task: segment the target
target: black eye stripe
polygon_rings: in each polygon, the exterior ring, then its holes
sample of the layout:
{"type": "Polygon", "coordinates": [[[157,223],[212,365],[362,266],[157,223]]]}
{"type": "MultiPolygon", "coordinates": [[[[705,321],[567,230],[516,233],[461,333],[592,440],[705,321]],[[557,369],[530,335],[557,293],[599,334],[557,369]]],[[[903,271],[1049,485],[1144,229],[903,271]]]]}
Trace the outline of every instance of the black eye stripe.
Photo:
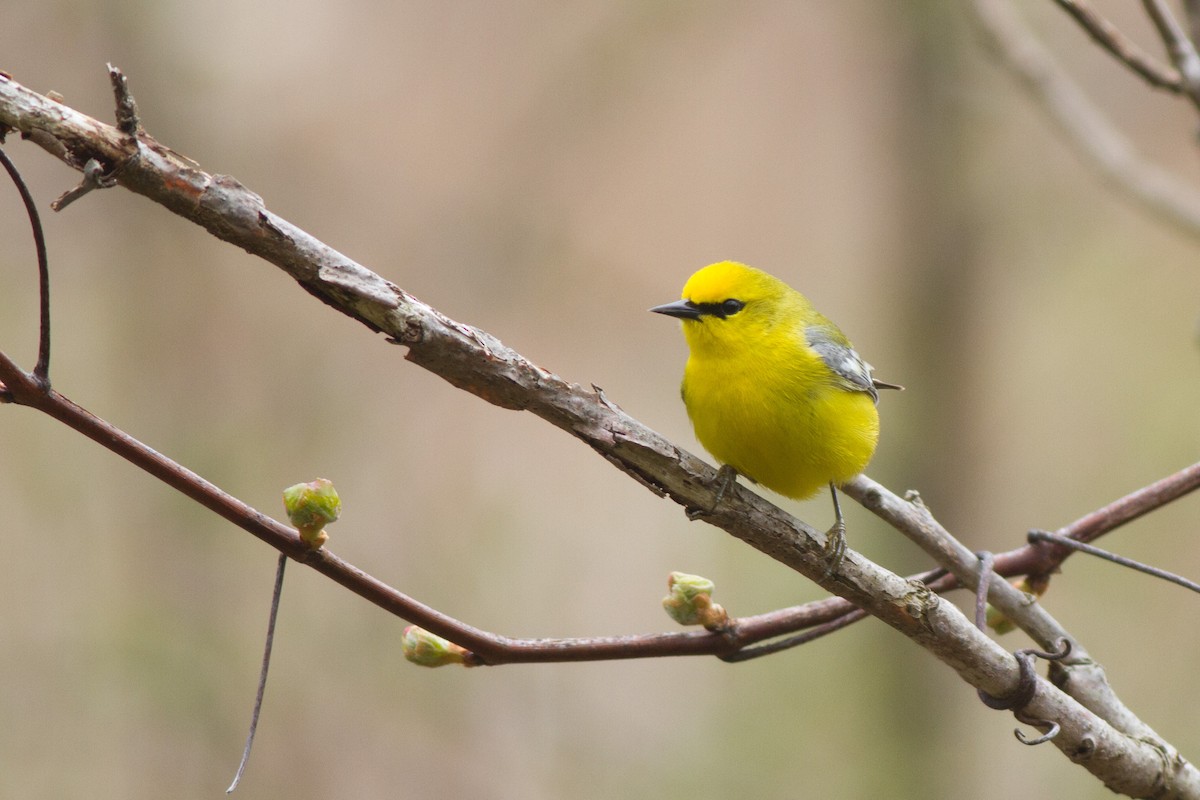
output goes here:
{"type": "Polygon", "coordinates": [[[737,313],[745,307],[745,302],[732,298],[720,302],[699,303],[695,305],[700,314],[714,316],[723,319],[737,313]]]}

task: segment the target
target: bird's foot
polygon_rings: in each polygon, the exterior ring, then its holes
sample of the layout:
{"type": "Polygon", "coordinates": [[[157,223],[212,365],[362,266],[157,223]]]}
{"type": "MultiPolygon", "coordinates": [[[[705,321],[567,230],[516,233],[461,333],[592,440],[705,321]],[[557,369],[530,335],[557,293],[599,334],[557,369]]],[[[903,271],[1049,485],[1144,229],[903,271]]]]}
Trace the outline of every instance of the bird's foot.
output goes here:
{"type": "Polygon", "coordinates": [[[731,485],[736,482],[738,471],[726,463],[720,467],[714,480],[716,491],[715,499],[710,507],[706,509],[698,508],[689,508],[686,513],[689,519],[694,520],[712,514],[720,504],[731,485]]]}
{"type": "Polygon", "coordinates": [[[839,518],[826,533],[826,541],[824,549],[824,556],[826,563],[826,567],[822,576],[823,580],[829,577],[840,565],[844,557],[847,548],[845,532],[846,528],[843,520],[839,518]]]}

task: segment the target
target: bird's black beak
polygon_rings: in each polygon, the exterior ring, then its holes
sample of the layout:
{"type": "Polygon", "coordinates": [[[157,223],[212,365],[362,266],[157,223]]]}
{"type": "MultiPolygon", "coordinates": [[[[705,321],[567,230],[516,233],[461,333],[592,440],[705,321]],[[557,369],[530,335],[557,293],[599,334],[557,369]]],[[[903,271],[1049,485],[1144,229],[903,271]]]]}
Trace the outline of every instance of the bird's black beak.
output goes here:
{"type": "Polygon", "coordinates": [[[701,317],[702,313],[701,309],[691,301],[683,300],[679,300],[674,302],[653,307],[649,311],[683,319],[697,320],[701,317]]]}

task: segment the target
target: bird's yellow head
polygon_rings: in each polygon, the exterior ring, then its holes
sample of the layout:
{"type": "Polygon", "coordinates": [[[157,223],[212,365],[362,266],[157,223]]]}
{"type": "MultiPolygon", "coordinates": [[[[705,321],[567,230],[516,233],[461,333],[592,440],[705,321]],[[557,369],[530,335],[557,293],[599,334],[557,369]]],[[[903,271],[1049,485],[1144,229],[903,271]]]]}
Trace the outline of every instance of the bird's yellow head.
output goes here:
{"type": "Polygon", "coordinates": [[[781,325],[795,326],[813,313],[806,299],[782,281],[760,270],[732,261],[723,261],[705,267],[693,274],[684,286],[681,301],[655,307],[650,310],[682,319],[684,333],[691,351],[714,354],[749,347],[756,341],[764,341],[781,325]]]}

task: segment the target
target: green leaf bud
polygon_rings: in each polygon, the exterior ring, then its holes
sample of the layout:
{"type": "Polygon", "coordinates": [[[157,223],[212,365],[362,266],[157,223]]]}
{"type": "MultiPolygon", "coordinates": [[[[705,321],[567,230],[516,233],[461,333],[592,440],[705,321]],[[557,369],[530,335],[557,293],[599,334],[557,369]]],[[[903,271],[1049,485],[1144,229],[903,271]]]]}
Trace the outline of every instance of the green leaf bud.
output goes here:
{"type": "Polygon", "coordinates": [[[324,526],[337,520],[340,513],[341,505],[340,499],[331,481],[322,478],[310,482],[293,485],[283,491],[284,503],[289,519],[299,532],[301,537],[310,548],[315,549],[323,545],[329,536],[323,530],[324,526]]]}
{"type": "Polygon", "coordinates": [[[402,646],[404,657],[409,661],[420,666],[437,667],[452,664],[466,664],[469,651],[462,647],[415,625],[410,625],[403,631],[402,646]]]}
{"type": "Polygon", "coordinates": [[[720,630],[728,624],[728,616],[723,608],[712,601],[712,594],[716,585],[710,580],[701,576],[672,571],[668,581],[669,595],[662,600],[663,606],[670,617],[681,625],[701,625],[710,630],[720,630]]]}

